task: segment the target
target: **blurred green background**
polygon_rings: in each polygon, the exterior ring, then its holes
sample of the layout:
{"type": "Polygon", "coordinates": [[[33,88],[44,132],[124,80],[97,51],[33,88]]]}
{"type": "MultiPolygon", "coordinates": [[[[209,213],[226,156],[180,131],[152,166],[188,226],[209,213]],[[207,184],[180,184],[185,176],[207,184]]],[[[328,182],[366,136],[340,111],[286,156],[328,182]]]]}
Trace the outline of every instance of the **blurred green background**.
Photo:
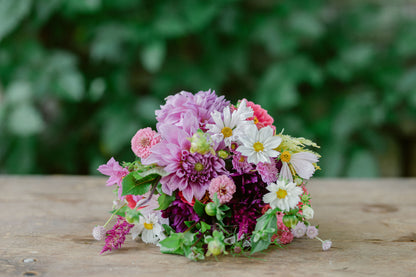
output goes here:
{"type": "Polygon", "coordinates": [[[285,133],[314,139],[321,147],[321,176],[357,177],[416,176],[416,4],[411,1],[330,1],[304,0],[276,1],[265,0],[239,1],[178,0],[174,1],[104,0],[12,0],[0,0],[0,174],[97,174],[96,168],[110,157],[127,161],[134,159],[130,146],[130,139],[139,128],[155,125],[154,112],[168,95],[184,90],[195,92],[212,88],[233,101],[244,97],[260,104],[274,117],[278,131],[285,128],[285,133]]]}

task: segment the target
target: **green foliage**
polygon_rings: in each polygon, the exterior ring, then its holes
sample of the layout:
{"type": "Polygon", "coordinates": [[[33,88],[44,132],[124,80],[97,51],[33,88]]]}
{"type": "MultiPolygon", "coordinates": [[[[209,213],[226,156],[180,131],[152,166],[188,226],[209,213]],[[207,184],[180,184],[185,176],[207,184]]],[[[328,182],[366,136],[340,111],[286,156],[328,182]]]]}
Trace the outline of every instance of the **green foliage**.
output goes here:
{"type": "Polygon", "coordinates": [[[155,187],[160,179],[160,176],[156,174],[151,174],[144,177],[140,176],[137,172],[131,172],[123,178],[122,185],[122,196],[129,195],[142,195],[148,192],[152,186],[153,184],[155,187]]]}
{"type": "Polygon", "coordinates": [[[205,1],[180,0],[176,1],[99,0],[85,1],[58,0],[42,1],[20,0],[0,0],[0,173],[50,173],[87,174],[96,173],[96,168],[112,156],[120,160],[131,160],[130,139],[138,129],[155,124],[154,110],[160,106],[167,95],[183,90],[195,92],[212,88],[235,101],[244,97],[260,104],[274,117],[277,130],[312,139],[322,146],[321,176],[347,176],[410,175],[414,164],[409,163],[416,135],[416,18],[405,11],[415,5],[407,1],[389,2],[331,1],[296,0],[288,1],[241,1],[237,0],[205,1]],[[403,170],[387,171],[392,168],[403,170]]]}

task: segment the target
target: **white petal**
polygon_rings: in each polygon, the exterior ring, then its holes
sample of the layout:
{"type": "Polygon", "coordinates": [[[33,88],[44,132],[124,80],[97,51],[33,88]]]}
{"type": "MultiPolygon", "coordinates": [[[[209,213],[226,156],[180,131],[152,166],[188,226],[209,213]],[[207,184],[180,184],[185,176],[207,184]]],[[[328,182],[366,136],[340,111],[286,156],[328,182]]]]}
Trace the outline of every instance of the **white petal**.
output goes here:
{"type": "Polygon", "coordinates": [[[265,142],[264,143],[265,147],[272,149],[276,148],[281,144],[282,140],[283,139],[279,136],[273,136],[268,138],[267,138],[265,142]]]}
{"type": "Polygon", "coordinates": [[[288,163],[284,162],[282,162],[282,166],[279,177],[282,178],[283,178],[290,181],[291,182],[293,181],[293,177],[290,170],[288,163]]]}
{"type": "Polygon", "coordinates": [[[230,109],[228,105],[227,107],[225,107],[223,112],[224,118],[224,125],[228,127],[229,127],[231,122],[231,118],[230,109]]]}
{"type": "Polygon", "coordinates": [[[315,154],[308,152],[301,152],[293,154],[291,158],[293,159],[300,160],[304,160],[308,161],[312,163],[315,163],[319,161],[319,159],[315,154]]]}
{"type": "Polygon", "coordinates": [[[273,135],[273,130],[270,126],[266,126],[259,130],[259,139],[261,142],[265,142],[267,138],[272,137],[273,135]]]}
{"type": "Polygon", "coordinates": [[[315,170],[315,168],[312,163],[306,160],[297,159],[293,160],[292,158],[291,163],[293,167],[296,172],[301,178],[308,179],[314,174],[315,170]]]}
{"type": "Polygon", "coordinates": [[[253,148],[248,147],[244,145],[240,146],[236,149],[236,151],[241,153],[244,156],[249,156],[254,152],[255,152],[253,148]]]}
{"type": "MultiPolygon", "coordinates": [[[[263,152],[269,157],[275,157],[279,156],[280,152],[273,150],[268,150],[263,152]]],[[[269,161],[266,163],[270,163],[270,159],[269,161]]]]}
{"type": "Polygon", "coordinates": [[[274,192],[269,192],[271,193],[266,193],[263,197],[263,202],[266,203],[270,203],[277,198],[276,193],[274,192]]]}

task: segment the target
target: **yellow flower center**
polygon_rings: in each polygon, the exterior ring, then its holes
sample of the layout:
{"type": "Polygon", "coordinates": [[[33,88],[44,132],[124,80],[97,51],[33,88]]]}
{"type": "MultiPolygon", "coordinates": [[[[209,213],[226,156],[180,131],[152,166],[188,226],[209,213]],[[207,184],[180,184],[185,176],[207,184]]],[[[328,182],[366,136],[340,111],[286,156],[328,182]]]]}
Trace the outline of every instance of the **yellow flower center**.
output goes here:
{"type": "Polygon", "coordinates": [[[204,165],[198,162],[198,164],[197,162],[194,166],[195,170],[199,172],[203,170],[204,169],[204,165]]]}
{"type": "Polygon", "coordinates": [[[152,230],[153,228],[153,224],[151,223],[146,223],[145,221],[144,225],[144,229],[145,228],[148,230],[152,230]]]}
{"type": "Polygon", "coordinates": [[[259,121],[255,115],[253,119],[254,120],[254,124],[257,124],[259,121]]]}
{"type": "Polygon", "coordinates": [[[239,160],[239,162],[244,162],[245,161],[245,157],[243,156],[241,156],[239,160]]]}
{"type": "Polygon", "coordinates": [[[276,192],[277,198],[282,199],[284,199],[287,195],[287,191],[285,190],[280,189],[276,192]]]}
{"type": "Polygon", "coordinates": [[[227,127],[224,127],[221,131],[222,135],[223,133],[224,138],[226,138],[232,136],[233,133],[231,128],[227,127]]]}
{"type": "Polygon", "coordinates": [[[287,151],[285,151],[281,154],[280,158],[282,162],[288,162],[286,163],[290,162],[291,158],[291,154],[287,151]]]}
{"type": "Polygon", "coordinates": [[[264,150],[264,147],[262,143],[261,142],[257,142],[253,144],[253,147],[256,152],[259,152],[264,150]]]}

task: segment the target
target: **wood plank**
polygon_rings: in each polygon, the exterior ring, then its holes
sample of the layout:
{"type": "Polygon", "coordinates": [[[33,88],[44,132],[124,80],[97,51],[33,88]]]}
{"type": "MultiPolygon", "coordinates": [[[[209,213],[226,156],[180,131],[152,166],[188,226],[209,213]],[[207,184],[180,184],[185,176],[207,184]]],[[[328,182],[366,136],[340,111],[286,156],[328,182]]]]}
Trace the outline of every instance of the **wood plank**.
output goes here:
{"type": "Polygon", "coordinates": [[[275,248],[250,258],[220,257],[217,262],[213,257],[197,264],[181,256],[165,255],[160,253],[157,247],[127,240],[122,249],[103,255],[98,255],[103,245],[103,241],[95,241],[90,234],[94,226],[105,222],[112,204],[112,189],[105,186],[105,178],[98,177],[38,176],[0,176],[0,276],[137,276],[242,276],[266,275],[307,276],[415,276],[416,262],[416,179],[374,179],[370,180],[316,179],[309,184],[315,216],[313,222],[320,225],[320,237],[333,240],[333,249],[323,253],[320,243],[316,240],[298,239],[283,249],[275,248]]]}

